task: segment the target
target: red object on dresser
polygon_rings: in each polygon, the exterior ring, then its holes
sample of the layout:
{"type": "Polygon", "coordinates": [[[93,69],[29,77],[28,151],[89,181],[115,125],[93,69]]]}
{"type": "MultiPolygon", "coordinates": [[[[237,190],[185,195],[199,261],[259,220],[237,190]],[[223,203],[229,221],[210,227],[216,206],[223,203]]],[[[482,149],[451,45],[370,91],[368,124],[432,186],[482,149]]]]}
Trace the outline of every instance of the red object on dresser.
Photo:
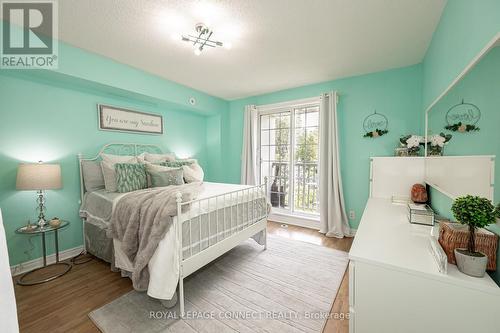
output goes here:
{"type": "Polygon", "coordinates": [[[425,186],[421,184],[415,184],[412,186],[411,193],[411,200],[415,203],[425,203],[429,200],[428,199],[427,191],[425,186]]]}

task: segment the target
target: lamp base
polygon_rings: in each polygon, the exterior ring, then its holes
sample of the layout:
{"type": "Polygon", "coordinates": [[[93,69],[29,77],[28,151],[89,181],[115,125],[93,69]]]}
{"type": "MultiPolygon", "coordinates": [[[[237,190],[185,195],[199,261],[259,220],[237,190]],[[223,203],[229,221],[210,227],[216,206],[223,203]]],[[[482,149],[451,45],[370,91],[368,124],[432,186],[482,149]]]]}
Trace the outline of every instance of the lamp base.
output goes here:
{"type": "Polygon", "coordinates": [[[39,213],[38,218],[38,225],[41,229],[47,225],[47,220],[46,222],[44,213],[45,209],[45,198],[43,190],[39,190],[38,192],[37,190],[37,201],[39,213]]]}
{"type": "Polygon", "coordinates": [[[40,228],[43,228],[48,224],[46,220],[42,218],[40,219],[39,219],[38,223],[37,223],[40,228]]]}

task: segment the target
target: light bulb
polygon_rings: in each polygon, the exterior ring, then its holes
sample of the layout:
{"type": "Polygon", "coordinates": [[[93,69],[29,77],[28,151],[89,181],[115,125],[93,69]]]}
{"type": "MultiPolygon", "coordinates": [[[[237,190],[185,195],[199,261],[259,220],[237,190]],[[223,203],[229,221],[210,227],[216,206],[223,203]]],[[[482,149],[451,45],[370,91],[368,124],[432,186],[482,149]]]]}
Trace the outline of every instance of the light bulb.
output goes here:
{"type": "Polygon", "coordinates": [[[195,48],[197,49],[194,49],[194,53],[197,57],[198,56],[202,53],[201,52],[199,48],[195,48]]]}
{"type": "Polygon", "coordinates": [[[223,45],[224,48],[228,50],[230,50],[232,47],[232,43],[228,42],[224,42],[223,45]]]}

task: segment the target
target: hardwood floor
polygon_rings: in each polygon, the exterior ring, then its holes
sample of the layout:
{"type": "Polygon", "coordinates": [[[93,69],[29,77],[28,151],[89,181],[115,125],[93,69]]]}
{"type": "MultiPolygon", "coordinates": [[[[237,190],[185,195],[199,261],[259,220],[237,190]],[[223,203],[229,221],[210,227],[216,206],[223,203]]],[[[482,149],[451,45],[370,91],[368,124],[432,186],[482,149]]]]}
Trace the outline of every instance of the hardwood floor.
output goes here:
{"type": "MultiPolygon", "coordinates": [[[[21,332],[25,333],[62,332],[100,332],[86,315],[91,311],[104,305],[133,289],[129,278],[122,278],[119,273],[111,272],[108,264],[97,259],[81,265],[75,265],[70,272],[58,279],[44,284],[33,286],[23,286],[15,285],[15,289],[20,327],[21,332]]],[[[293,226],[284,229],[277,223],[268,221],[268,233],[278,236],[312,243],[345,251],[349,250],[353,240],[348,238],[338,239],[325,237],[314,230],[293,226]]],[[[348,319],[334,319],[348,313],[348,273],[346,272],[339,291],[331,309],[332,318],[328,320],[325,326],[324,333],[348,333],[348,319]]]]}

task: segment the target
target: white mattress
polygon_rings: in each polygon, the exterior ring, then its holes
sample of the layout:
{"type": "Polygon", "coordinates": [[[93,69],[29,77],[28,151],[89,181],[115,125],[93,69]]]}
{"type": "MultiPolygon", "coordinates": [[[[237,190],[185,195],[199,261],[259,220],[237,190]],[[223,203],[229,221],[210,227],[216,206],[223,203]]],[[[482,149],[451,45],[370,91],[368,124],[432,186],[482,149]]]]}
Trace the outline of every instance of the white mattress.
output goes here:
{"type": "MultiPolygon", "coordinates": [[[[82,216],[90,215],[95,219],[107,225],[110,223],[112,212],[116,204],[126,193],[108,192],[104,189],[86,193],[81,211],[82,216]]],[[[237,203],[252,200],[258,195],[254,192],[245,193],[238,196],[232,192],[251,188],[252,186],[246,185],[208,182],[203,182],[203,189],[200,193],[197,199],[206,199],[215,196],[226,194],[226,208],[237,203]]],[[[182,215],[182,220],[184,221],[197,215],[212,211],[218,208],[222,208],[222,203],[214,199],[209,203],[205,201],[200,205],[196,205],[187,212],[182,215]]]]}

